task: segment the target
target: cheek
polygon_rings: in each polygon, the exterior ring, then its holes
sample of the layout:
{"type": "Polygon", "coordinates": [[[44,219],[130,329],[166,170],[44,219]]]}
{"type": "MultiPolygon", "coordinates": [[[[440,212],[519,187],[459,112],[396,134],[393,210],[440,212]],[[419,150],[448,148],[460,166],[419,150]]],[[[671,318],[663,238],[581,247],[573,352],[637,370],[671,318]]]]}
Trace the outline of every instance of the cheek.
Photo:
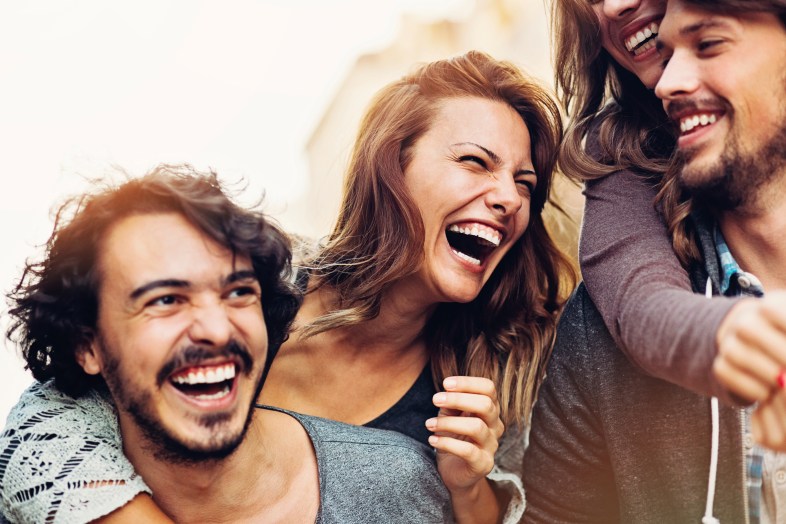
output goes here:
{"type": "Polygon", "coordinates": [[[253,351],[257,351],[262,347],[267,347],[267,330],[263,312],[256,306],[252,306],[235,312],[233,314],[232,322],[238,331],[245,340],[245,343],[254,345],[248,349],[253,351]]]}
{"type": "Polygon", "coordinates": [[[520,238],[529,225],[530,215],[531,200],[527,200],[527,201],[523,203],[521,209],[517,214],[515,227],[516,241],[520,238]]]}

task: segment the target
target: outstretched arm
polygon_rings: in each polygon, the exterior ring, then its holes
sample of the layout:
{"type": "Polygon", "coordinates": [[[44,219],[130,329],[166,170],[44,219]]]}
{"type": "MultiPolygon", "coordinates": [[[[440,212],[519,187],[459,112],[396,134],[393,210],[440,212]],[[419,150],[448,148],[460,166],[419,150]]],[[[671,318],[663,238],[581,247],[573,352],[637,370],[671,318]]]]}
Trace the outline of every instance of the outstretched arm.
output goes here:
{"type": "Polygon", "coordinates": [[[137,508],[147,508],[146,517],[164,517],[148,497],[150,491],[123,454],[117,419],[112,404],[99,394],[91,392],[77,400],[58,391],[51,382],[35,383],[24,392],[19,402],[10,413],[4,430],[0,436],[0,504],[4,515],[13,522],[36,522],[55,521],[88,522],[106,516],[110,522],[137,508]],[[115,511],[123,507],[123,514],[115,511]]]}
{"type": "Polygon", "coordinates": [[[717,351],[716,335],[722,322],[738,300],[722,297],[710,300],[692,292],[689,278],[673,251],[667,230],[653,203],[656,193],[653,182],[628,171],[621,171],[587,184],[585,210],[580,246],[580,262],[584,281],[614,340],[632,362],[647,373],[703,395],[717,396],[728,403],[736,401],[711,372],[717,351]]]}

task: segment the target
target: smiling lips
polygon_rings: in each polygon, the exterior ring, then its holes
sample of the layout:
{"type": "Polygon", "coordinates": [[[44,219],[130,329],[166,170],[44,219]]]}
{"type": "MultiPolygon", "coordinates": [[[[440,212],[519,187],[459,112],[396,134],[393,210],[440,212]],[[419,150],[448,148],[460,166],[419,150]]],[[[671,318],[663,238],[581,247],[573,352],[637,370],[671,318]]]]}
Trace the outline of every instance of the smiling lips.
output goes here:
{"type": "Polygon", "coordinates": [[[625,39],[625,48],[635,56],[637,56],[654,47],[655,47],[655,37],[657,37],[659,30],[659,22],[652,22],[647,25],[625,39]]]}
{"type": "Polygon", "coordinates": [[[679,125],[681,134],[685,134],[689,133],[698,127],[702,127],[714,124],[717,120],[718,117],[713,113],[702,113],[683,117],[679,119],[679,125]]]}
{"type": "Polygon", "coordinates": [[[499,231],[484,224],[473,222],[464,222],[450,225],[445,232],[452,251],[461,259],[475,266],[481,266],[490,253],[501,244],[503,234],[499,231]]]}
{"type": "Polygon", "coordinates": [[[231,393],[235,381],[236,371],[236,364],[232,361],[223,363],[200,366],[193,366],[179,370],[170,376],[170,383],[182,393],[198,401],[218,400],[225,397],[231,393]]]}

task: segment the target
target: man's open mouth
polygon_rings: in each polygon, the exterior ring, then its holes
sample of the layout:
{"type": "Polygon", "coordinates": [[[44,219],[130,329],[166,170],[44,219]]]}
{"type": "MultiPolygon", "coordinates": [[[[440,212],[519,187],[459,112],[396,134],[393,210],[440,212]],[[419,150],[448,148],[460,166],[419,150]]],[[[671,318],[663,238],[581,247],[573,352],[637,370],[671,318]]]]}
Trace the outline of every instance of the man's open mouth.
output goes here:
{"type": "Polygon", "coordinates": [[[461,259],[473,265],[481,266],[492,252],[500,245],[503,237],[502,233],[486,225],[473,222],[464,222],[450,225],[446,231],[447,240],[453,252],[461,259]]]}
{"type": "Polygon", "coordinates": [[[169,376],[170,383],[179,391],[185,395],[199,401],[214,400],[220,399],[230,394],[234,385],[236,374],[236,364],[232,361],[219,364],[186,367],[169,376]]]}

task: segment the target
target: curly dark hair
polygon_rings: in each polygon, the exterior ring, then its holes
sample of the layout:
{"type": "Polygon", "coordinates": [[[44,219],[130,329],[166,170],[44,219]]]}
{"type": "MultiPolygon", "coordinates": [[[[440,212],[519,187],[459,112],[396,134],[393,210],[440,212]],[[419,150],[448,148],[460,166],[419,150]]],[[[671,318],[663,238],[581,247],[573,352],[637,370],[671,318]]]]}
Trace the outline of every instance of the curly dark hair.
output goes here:
{"type": "Polygon", "coordinates": [[[9,339],[20,344],[27,368],[39,382],[54,378],[56,387],[76,397],[90,388],[103,386],[101,377],[86,374],[76,360],[77,351],[89,345],[96,333],[98,305],[98,250],[103,237],[111,225],[123,218],[138,214],[178,212],[211,239],[235,253],[249,257],[262,291],[262,307],[268,334],[268,364],[286,338],[300,303],[301,295],[290,282],[291,254],[289,239],[260,212],[244,208],[233,202],[214,172],[199,172],[187,165],[160,165],[142,177],[129,179],[117,186],[101,184],[96,191],[69,199],[56,210],[54,230],[46,244],[43,259],[34,261],[28,260],[19,284],[7,295],[12,322],[6,334],[9,339]]]}

